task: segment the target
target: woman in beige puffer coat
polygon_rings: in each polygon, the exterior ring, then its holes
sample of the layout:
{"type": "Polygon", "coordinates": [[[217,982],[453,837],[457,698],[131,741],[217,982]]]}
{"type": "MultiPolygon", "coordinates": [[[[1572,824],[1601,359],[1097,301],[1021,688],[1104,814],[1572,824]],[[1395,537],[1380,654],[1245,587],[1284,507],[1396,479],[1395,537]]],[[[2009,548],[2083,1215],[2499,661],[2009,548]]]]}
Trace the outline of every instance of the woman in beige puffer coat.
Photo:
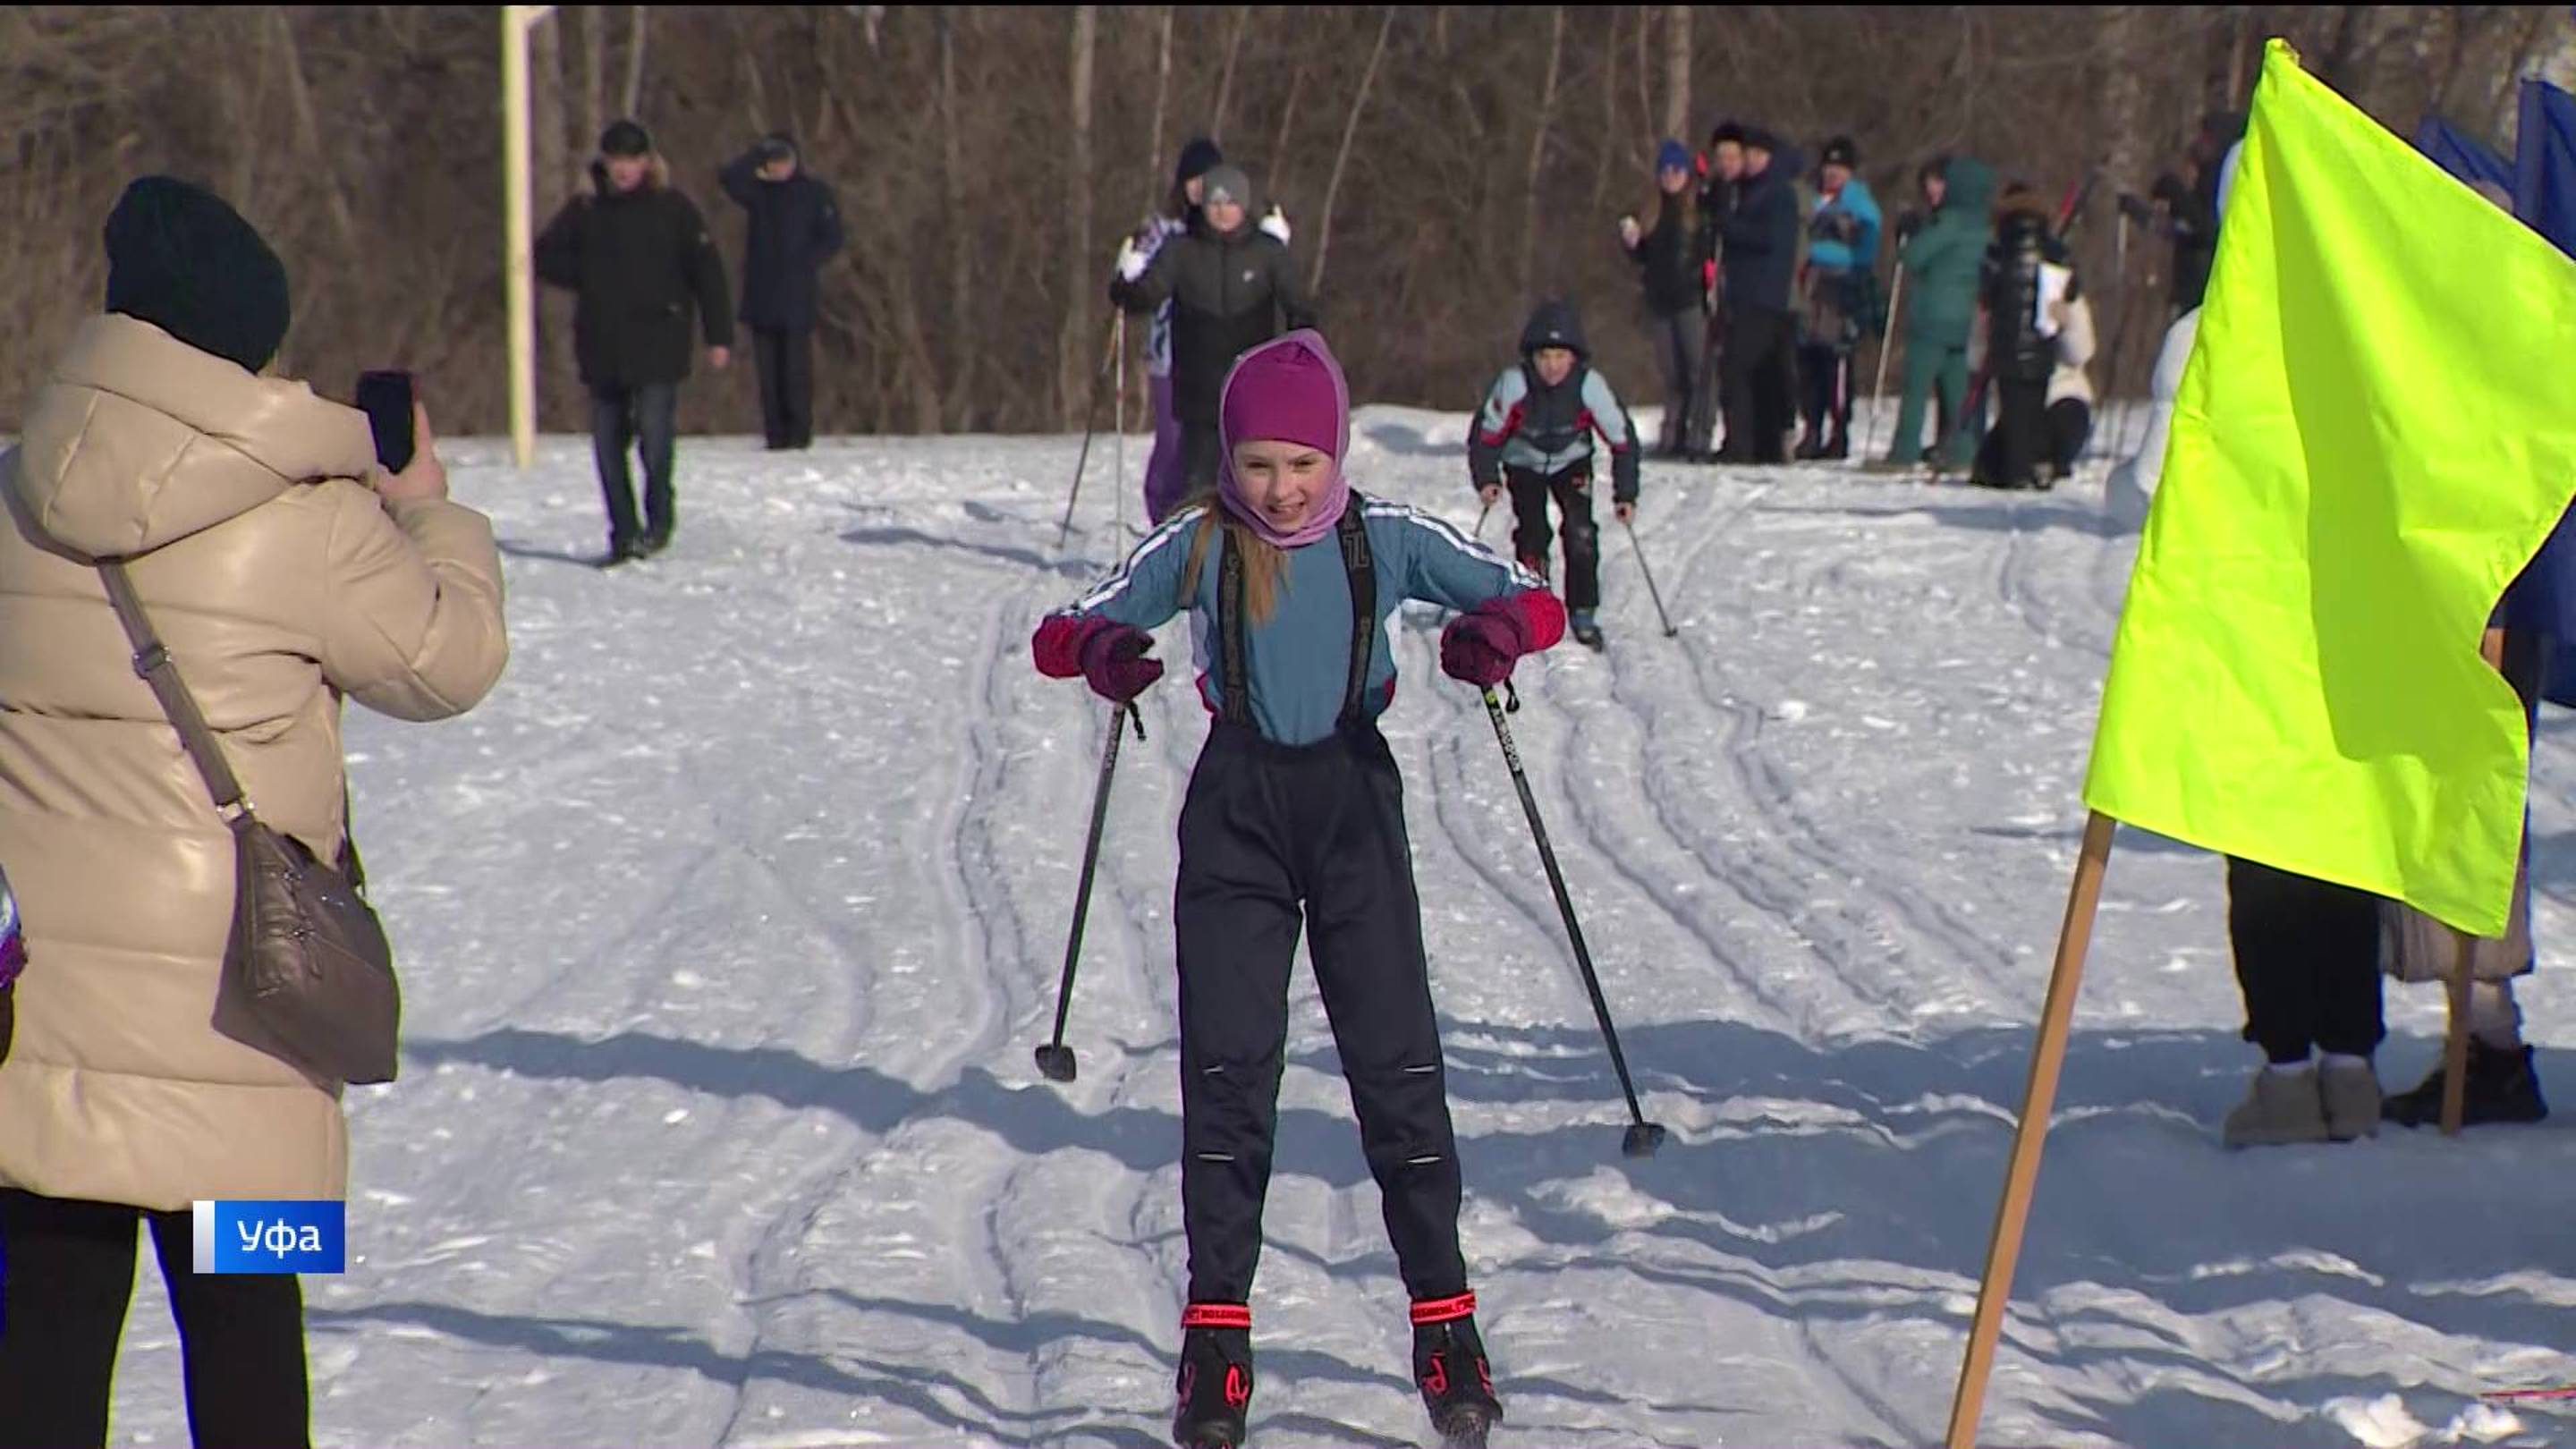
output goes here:
{"type": "Polygon", "coordinates": [[[507,659],[498,560],[488,520],[450,500],[424,425],[418,457],[400,476],[380,472],[365,416],[287,381],[258,376],[286,330],[284,272],[247,224],[211,195],[159,177],[131,186],[108,223],[110,312],[83,325],[26,411],[19,445],[0,467],[0,857],[18,894],[30,955],[0,1063],[0,1232],[8,1266],[0,1341],[0,1443],[102,1444],[115,1343],[131,1288],[138,1218],[151,1225],[184,1340],[191,1424],[199,1445],[303,1443],[307,1434],[300,1295],[295,1279],[194,1275],[187,1209],[195,1199],[343,1199],[348,1154],[338,1093],[209,1025],[233,907],[233,844],[202,780],[133,662],[93,560],[126,557],[137,591],[263,820],[331,861],[343,843],[342,697],[407,720],[437,720],[469,709],[494,685],[507,659]]]}

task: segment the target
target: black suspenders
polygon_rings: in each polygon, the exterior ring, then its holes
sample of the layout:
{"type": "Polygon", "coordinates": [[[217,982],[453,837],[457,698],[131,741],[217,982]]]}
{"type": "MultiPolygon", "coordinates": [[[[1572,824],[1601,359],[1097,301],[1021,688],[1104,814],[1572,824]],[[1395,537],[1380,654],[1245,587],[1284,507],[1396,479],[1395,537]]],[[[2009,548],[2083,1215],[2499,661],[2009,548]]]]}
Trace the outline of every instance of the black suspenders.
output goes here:
{"type": "MultiPolygon", "coordinates": [[[[1347,730],[1366,722],[1365,698],[1378,630],[1375,568],[1364,520],[1365,498],[1352,491],[1335,529],[1349,586],[1353,617],[1348,682],[1337,727],[1347,730]]],[[[1227,723],[1250,726],[1249,677],[1245,637],[1243,561],[1226,530],[1220,529],[1221,558],[1219,567],[1217,615],[1220,655],[1218,681],[1222,702],[1222,717],[1227,723]]]]}

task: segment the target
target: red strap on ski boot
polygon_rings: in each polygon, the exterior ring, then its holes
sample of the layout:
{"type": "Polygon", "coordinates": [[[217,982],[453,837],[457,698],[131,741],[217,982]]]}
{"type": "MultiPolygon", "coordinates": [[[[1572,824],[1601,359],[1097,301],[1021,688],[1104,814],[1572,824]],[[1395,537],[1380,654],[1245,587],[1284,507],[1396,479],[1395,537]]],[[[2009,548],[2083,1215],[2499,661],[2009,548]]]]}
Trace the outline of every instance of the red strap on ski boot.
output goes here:
{"type": "Polygon", "coordinates": [[[1249,1330],[1252,1325],[1251,1310],[1244,1304],[1212,1303],[1192,1303],[1187,1305],[1182,1317],[1182,1328],[1209,1328],[1249,1330]]]}
{"type": "Polygon", "coordinates": [[[1476,1297],[1471,1291],[1446,1298],[1415,1301],[1411,1306],[1411,1322],[1417,1326],[1447,1322],[1472,1316],[1476,1310],[1476,1297]]]}

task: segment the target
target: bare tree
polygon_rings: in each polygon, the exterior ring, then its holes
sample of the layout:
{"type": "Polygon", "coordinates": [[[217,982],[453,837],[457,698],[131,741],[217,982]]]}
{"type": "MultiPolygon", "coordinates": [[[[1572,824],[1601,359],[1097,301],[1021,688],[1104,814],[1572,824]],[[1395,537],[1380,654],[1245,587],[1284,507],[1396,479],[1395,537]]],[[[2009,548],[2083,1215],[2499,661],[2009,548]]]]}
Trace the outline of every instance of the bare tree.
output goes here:
{"type": "Polygon", "coordinates": [[[1666,106],[1663,116],[1662,132],[1665,136],[1684,137],[1688,135],[1691,94],[1693,19],[1694,7],[1687,5],[1666,6],[1667,20],[1666,55],[1666,106]]]}
{"type": "Polygon", "coordinates": [[[1527,297],[1533,289],[1536,246],[1540,209],[1540,182],[1553,122],[1565,28],[1565,6],[1552,6],[1549,47],[1539,103],[1533,126],[1526,176],[1519,269],[1521,294],[1527,297]]]}
{"type": "Polygon", "coordinates": [[[1334,209],[1351,148],[1392,30],[1395,11],[1389,6],[1384,12],[1375,44],[1365,67],[1347,119],[1323,202],[1319,224],[1316,258],[1309,284],[1310,289],[1320,291],[1328,258],[1334,209]]]}
{"type": "Polygon", "coordinates": [[[1085,404],[1094,389],[1087,386],[1093,375],[1090,365],[1089,286],[1097,262],[1091,253],[1093,76],[1097,32],[1098,6],[1074,6],[1069,69],[1071,74],[1069,156],[1066,180],[1068,299],[1061,337],[1061,419],[1068,428],[1082,426],[1085,404]]]}

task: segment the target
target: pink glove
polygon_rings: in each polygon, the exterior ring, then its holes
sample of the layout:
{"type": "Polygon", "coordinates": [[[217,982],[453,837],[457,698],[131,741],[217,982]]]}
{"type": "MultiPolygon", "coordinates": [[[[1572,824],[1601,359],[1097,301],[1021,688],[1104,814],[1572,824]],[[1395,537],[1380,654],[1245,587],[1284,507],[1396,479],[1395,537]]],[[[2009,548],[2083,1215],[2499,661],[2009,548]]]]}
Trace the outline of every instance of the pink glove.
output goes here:
{"type": "Polygon", "coordinates": [[[1523,651],[1518,622],[1489,604],[1453,619],[1443,632],[1440,654],[1442,669],[1450,676],[1481,689],[1499,685],[1509,678],[1516,660],[1523,651]]]}
{"type": "Polygon", "coordinates": [[[1148,655],[1154,641],[1148,633],[1131,625],[1115,624],[1098,630],[1081,648],[1081,669],[1086,680],[1096,693],[1118,705],[1129,703],[1163,677],[1164,663],[1148,655]]]}

